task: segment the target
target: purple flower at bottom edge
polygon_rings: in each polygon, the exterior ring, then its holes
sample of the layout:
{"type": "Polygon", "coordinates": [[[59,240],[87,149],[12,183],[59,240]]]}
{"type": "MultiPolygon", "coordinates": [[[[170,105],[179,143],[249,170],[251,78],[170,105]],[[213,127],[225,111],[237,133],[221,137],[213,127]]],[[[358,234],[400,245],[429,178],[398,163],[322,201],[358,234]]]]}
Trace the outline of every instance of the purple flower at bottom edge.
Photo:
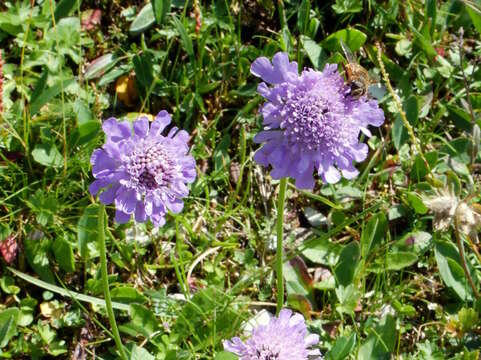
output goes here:
{"type": "Polygon", "coordinates": [[[188,195],[189,190],[185,184],[194,182],[196,176],[195,161],[193,157],[189,155],[188,133],[175,127],[170,130],[167,136],[163,136],[162,132],[171,121],[170,113],[162,110],[151,124],[146,116],[141,116],[131,124],[128,120],[120,122],[114,118],[110,118],[103,122],[102,127],[106,137],[106,141],[102,148],[94,150],[91,157],[92,171],[96,180],[90,185],[89,189],[92,195],[96,195],[101,189],[105,189],[99,196],[100,201],[104,204],[114,203],[116,208],[115,222],[127,223],[133,214],[136,222],[146,222],[149,218],[155,226],[162,226],[165,222],[165,215],[168,211],[179,213],[183,207],[182,198],[188,195]]]}
{"type": "Polygon", "coordinates": [[[359,171],[353,166],[353,161],[360,162],[366,159],[368,151],[367,145],[359,142],[360,131],[370,137],[368,125],[379,127],[384,121],[384,114],[375,100],[369,99],[365,96],[357,99],[350,95],[350,90],[339,73],[335,64],[327,64],[322,72],[307,68],[299,75],[296,62],[290,62],[287,53],[276,53],[271,62],[265,57],[258,58],[251,64],[251,73],[265,81],[259,84],[258,91],[267,101],[261,108],[263,119],[264,131],[259,132],[254,138],[255,142],[265,144],[254,154],[254,159],[263,166],[272,166],[271,176],[275,179],[290,177],[295,178],[297,188],[310,189],[314,188],[313,170],[317,172],[325,183],[337,183],[342,176],[349,179],[356,177],[359,171]]]}
{"type": "Polygon", "coordinates": [[[278,317],[272,317],[267,325],[260,325],[253,330],[251,335],[247,340],[243,341],[237,337],[223,342],[224,349],[239,356],[241,360],[292,360],[323,359],[319,349],[310,349],[313,346],[319,343],[319,336],[308,332],[303,316],[299,314],[293,314],[291,310],[283,309],[280,312],[278,317]]]}

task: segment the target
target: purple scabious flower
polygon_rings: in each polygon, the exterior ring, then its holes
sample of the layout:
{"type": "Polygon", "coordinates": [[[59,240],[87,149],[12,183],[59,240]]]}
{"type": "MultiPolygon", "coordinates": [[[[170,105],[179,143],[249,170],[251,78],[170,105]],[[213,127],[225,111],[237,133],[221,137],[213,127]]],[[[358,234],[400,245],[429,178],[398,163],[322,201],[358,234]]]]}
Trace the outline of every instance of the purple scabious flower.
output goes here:
{"type": "Polygon", "coordinates": [[[310,189],[314,187],[313,170],[317,171],[323,181],[329,183],[337,183],[342,176],[348,179],[356,177],[359,171],[353,166],[353,161],[360,162],[366,159],[368,151],[367,145],[358,141],[360,132],[370,136],[368,125],[379,126],[384,122],[384,114],[376,101],[363,97],[356,99],[350,95],[350,90],[339,73],[335,64],[327,64],[322,72],[306,68],[299,76],[297,62],[289,62],[287,53],[278,52],[272,59],[272,63],[265,57],[259,57],[251,64],[251,73],[265,81],[259,84],[258,91],[267,101],[261,108],[263,119],[264,131],[259,132],[254,138],[255,142],[265,144],[254,154],[254,159],[263,166],[272,166],[271,176],[275,179],[286,177],[295,178],[297,188],[310,189]]]}
{"type": "Polygon", "coordinates": [[[244,342],[238,337],[223,342],[224,349],[239,356],[241,360],[306,360],[323,359],[319,349],[311,349],[312,346],[318,344],[319,340],[319,335],[308,333],[303,315],[297,314],[293,315],[291,310],[283,309],[280,312],[278,317],[272,317],[267,325],[260,325],[253,330],[251,336],[244,342]]]}
{"type": "Polygon", "coordinates": [[[141,116],[131,124],[128,120],[120,122],[114,118],[110,118],[103,122],[102,127],[106,136],[106,141],[102,148],[96,150],[92,153],[91,160],[95,181],[90,185],[89,189],[92,195],[97,194],[101,189],[106,188],[98,197],[103,204],[115,203],[116,210],[115,221],[119,223],[127,223],[133,214],[136,222],[144,222],[150,219],[154,226],[162,226],[165,222],[165,215],[168,211],[179,213],[183,207],[182,198],[188,195],[189,190],[185,183],[192,183],[196,178],[195,161],[189,154],[189,147],[187,143],[189,136],[187,132],[174,127],[170,130],[167,136],[163,136],[162,132],[171,121],[171,115],[165,110],[159,113],[150,125],[147,116],[141,116]]]}

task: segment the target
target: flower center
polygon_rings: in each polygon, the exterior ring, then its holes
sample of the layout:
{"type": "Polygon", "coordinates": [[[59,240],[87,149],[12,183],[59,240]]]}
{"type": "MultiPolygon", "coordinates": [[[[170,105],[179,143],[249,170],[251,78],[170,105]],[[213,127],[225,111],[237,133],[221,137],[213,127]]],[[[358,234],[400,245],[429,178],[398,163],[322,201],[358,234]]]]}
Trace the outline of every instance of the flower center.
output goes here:
{"type": "Polygon", "coordinates": [[[267,347],[269,346],[263,345],[262,346],[260,349],[256,349],[256,355],[258,360],[275,360],[279,359],[279,352],[274,352],[267,347]]]}
{"type": "Polygon", "coordinates": [[[310,150],[316,150],[329,139],[337,137],[336,130],[329,121],[329,115],[330,109],[328,103],[318,95],[305,92],[298,92],[289,96],[282,109],[283,120],[280,125],[291,144],[298,144],[310,150]]]}
{"type": "Polygon", "coordinates": [[[175,163],[164,149],[161,144],[145,145],[147,144],[139,144],[130,155],[127,161],[127,171],[131,177],[131,183],[139,191],[143,193],[157,189],[163,186],[168,186],[171,181],[174,177],[175,163]]]}

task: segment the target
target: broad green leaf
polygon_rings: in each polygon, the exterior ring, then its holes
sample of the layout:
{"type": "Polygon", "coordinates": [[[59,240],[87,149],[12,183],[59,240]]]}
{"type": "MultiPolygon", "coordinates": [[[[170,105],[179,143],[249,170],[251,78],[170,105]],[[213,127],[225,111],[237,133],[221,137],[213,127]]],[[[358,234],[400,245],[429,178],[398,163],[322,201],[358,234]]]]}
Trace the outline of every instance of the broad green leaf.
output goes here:
{"type": "Polygon", "coordinates": [[[396,114],[394,122],[392,128],[392,136],[394,145],[397,150],[399,150],[400,149],[402,145],[406,143],[409,137],[408,133],[399,114],[396,114]]]}
{"type": "Polygon", "coordinates": [[[412,252],[395,252],[386,254],[385,265],[385,270],[400,270],[404,268],[412,265],[416,262],[418,258],[416,254],[412,252]]]}
{"type": "Polygon", "coordinates": [[[473,126],[471,118],[469,114],[460,107],[453,105],[445,105],[448,110],[450,118],[455,125],[459,128],[468,132],[472,132],[472,126],[473,126]]]}
{"type": "Polygon", "coordinates": [[[295,257],[289,261],[284,263],[283,268],[284,276],[286,284],[286,288],[287,294],[298,294],[306,296],[310,295],[312,290],[312,279],[311,279],[306,266],[302,259],[299,257],[295,257]]]}
{"type": "Polygon", "coordinates": [[[472,6],[468,1],[464,2],[467,11],[469,15],[474,26],[480,35],[481,33],[481,15],[478,8],[476,8],[480,6],[479,5],[475,5],[475,2],[472,6]]]}
{"type": "Polygon", "coordinates": [[[366,34],[358,30],[353,28],[340,30],[330,35],[322,41],[322,47],[328,50],[333,51],[342,51],[340,44],[341,39],[349,48],[353,52],[358,51],[364,44],[367,38],[366,34]]]}
{"type": "Polygon", "coordinates": [[[327,353],[326,358],[328,360],[342,360],[346,358],[353,350],[356,343],[356,335],[357,334],[353,333],[349,336],[342,336],[338,338],[329,352],[327,353]]]}
{"type": "Polygon", "coordinates": [[[432,244],[432,236],[430,233],[422,231],[413,231],[415,232],[410,232],[406,234],[399,240],[395,243],[397,248],[401,251],[407,251],[412,252],[419,256],[425,253],[432,244]]]}
{"type": "Polygon", "coordinates": [[[77,10],[79,3],[80,0],[60,0],[55,9],[54,16],[56,21],[57,21],[62,18],[70,15],[73,11],[77,10]]]}
{"type": "MultiPolygon", "coordinates": [[[[460,257],[456,246],[450,242],[439,240],[435,242],[435,256],[440,275],[447,287],[451,288],[459,297],[460,299],[464,301],[473,299],[472,289],[470,287],[463,270],[460,257]]],[[[471,275],[474,275],[470,268],[471,275]]]]}
{"type": "Polygon", "coordinates": [[[352,283],[356,269],[360,259],[360,250],[359,243],[355,242],[351,242],[343,248],[339,256],[339,260],[337,265],[334,271],[338,284],[345,286],[347,286],[352,283]]]}
{"type": "Polygon", "coordinates": [[[48,254],[50,250],[51,240],[44,238],[36,238],[32,239],[28,237],[24,242],[26,256],[28,263],[33,270],[44,280],[51,283],[55,283],[55,277],[51,269],[48,254]]]}
{"type": "Polygon", "coordinates": [[[116,56],[111,53],[103,55],[96,59],[87,66],[84,73],[84,78],[87,80],[91,80],[100,77],[110,69],[116,64],[118,60],[116,56]]]}
{"type": "Polygon", "coordinates": [[[30,107],[30,111],[31,117],[39,112],[38,111],[51,100],[58,95],[63,91],[69,86],[76,81],[72,78],[69,79],[59,80],[53,85],[47,88],[44,88],[40,94],[31,102],[30,107]]]}
{"type": "Polygon", "coordinates": [[[166,14],[170,11],[171,5],[171,0],[152,0],[152,6],[156,22],[160,25],[165,21],[166,14]]]}
{"type": "Polygon", "coordinates": [[[368,329],[369,335],[359,350],[358,357],[359,360],[384,359],[389,359],[391,353],[395,350],[395,346],[397,338],[396,323],[395,319],[390,315],[386,315],[381,319],[377,325],[370,329],[368,329]]]}
{"type": "Polygon", "coordinates": [[[120,287],[116,287],[111,290],[111,296],[113,300],[122,303],[145,303],[146,299],[139,291],[132,287],[128,286],[122,286],[120,287]]]}
{"type": "Polygon", "coordinates": [[[59,264],[60,268],[66,272],[71,272],[75,271],[75,261],[72,247],[70,243],[66,240],[58,236],[54,242],[52,247],[56,260],[59,264]]]}
{"type": "Polygon", "coordinates": [[[8,308],[0,312],[0,348],[4,347],[8,344],[10,339],[17,334],[17,322],[20,312],[18,308],[8,308]]]}
{"type": "Polygon", "coordinates": [[[311,261],[315,263],[329,266],[333,266],[337,263],[339,259],[339,255],[342,250],[342,246],[331,241],[327,238],[320,238],[315,240],[310,241],[306,246],[305,250],[303,250],[301,254],[311,261]]]}
{"type": "Polygon", "coordinates": [[[319,45],[313,40],[305,35],[301,35],[300,40],[301,38],[301,43],[315,69],[321,70],[327,60],[327,56],[320,45],[319,45]]]}
{"type": "Polygon", "coordinates": [[[130,26],[129,31],[131,35],[138,35],[149,29],[156,21],[153,8],[152,3],[149,2],[142,8],[130,26]]]}
{"type": "Polygon", "coordinates": [[[130,304],[130,308],[129,313],[131,318],[130,322],[121,326],[122,331],[133,336],[138,336],[138,334],[142,334],[146,338],[152,335],[159,327],[159,323],[155,316],[153,312],[144,306],[139,304],[130,304]]]}
{"type": "Polygon", "coordinates": [[[155,360],[155,357],[144,348],[136,345],[134,345],[131,352],[129,359],[130,360],[155,360]]]}
{"type": "Polygon", "coordinates": [[[428,210],[428,209],[424,204],[420,197],[415,193],[410,191],[407,195],[407,201],[417,214],[426,214],[428,210]]]}
{"type": "Polygon", "coordinates": [[[80,218],[78,224],[77,232],[78,242],[80,252],[80,256],[84,259],[92,258],[98,256],[97,241],[97,233],[98,205],[92,204],[85,208],[84,212],[80,218]]]}
{"type": "Polygon", "coordinates": [[[136,79],[146,90],[150,88],[152,83],[154,80],[153,69],[153,65],[151,59],[150,53],[144,53],[141,55],[135,55],[132,59],[136,75],[136,79]]]}
{"type": "MultiPolygon", "coordinates": [[[[411,171],[410,176],[412,180],[416,180],[418,182],[422,180],[429,174],[429,170],[421,156],[419,154],[415,157],[413,166],[411,171]]],[[[433,169],[437,162],[438,158],[438,151],[433,151],[428,153],[424,154],[426,160],[431,170],[433,169]]]]}
{"type": "Polygon", "coordinates": [[[44,166],[49,167],[61,167],[63,164],[63,157],[54,144],[37,144],[32,151],[32,156],[35,161],[44,166]]]}

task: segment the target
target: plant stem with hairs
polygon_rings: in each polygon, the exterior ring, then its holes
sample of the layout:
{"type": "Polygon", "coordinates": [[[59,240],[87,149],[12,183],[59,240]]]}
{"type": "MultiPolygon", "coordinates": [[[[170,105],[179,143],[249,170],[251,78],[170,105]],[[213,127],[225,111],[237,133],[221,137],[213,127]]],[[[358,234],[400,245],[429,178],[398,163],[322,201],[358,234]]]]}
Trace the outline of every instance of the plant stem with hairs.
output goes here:
{"type": "Polygon", "coordinates": [[[278,201],[277,212],[277,222],[276,227],[277,233],[276,256],[276,264],[277,286],[277,305],[276,312],[278,315],[284,304],[284,293],[283,270],[283,222],[284,216],[285,198],[287,186],[287,178],[283,178],[280,180],[279,187],[278,201]]]}

